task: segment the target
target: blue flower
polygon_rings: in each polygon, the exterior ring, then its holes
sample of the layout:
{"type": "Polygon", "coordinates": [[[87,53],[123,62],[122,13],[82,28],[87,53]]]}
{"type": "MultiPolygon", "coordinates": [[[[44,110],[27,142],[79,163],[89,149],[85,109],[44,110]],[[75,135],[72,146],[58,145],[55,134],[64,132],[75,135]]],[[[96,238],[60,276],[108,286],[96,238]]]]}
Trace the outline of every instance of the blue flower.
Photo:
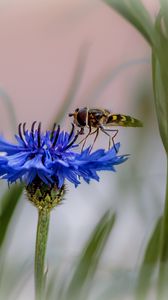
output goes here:
{"type": "Polygon", "coordinates": [[[107,151],[100,149],[90,154],[90,147],[78,153],[76,149],[77,145],[75,143],[79,135],[74,135],[74,125],[70,133],[64,131],[60,131],[60,127],[59,125],[56,130],[56,124],[51,131],[41,132],[41,124],[39,123],[38,128],[35,128],[36,121],[34,122],[30,131],[26,129],[25,123],[18,126],[18,135],[15,136],[17,144],[10,143],[0,136],[0,151],[2,154],[0,157],[0,175],[2,179],[6,179],[10,183],[14,182],[19,179],[28,185],[37,179],[48,185],[55,184],[60,188],[64,185],[65,179],[71,182],[77,187],[80,183],[80,179],[83,178],[88,184],[91,179],[100,180],[97,172],[105,170],[110,171],[115,171],[114,166],[123,163],[128,157],[128,155],[117,155],[120,145],[119,143],[115,144],[115,148],[113,147],[107,151]]]}

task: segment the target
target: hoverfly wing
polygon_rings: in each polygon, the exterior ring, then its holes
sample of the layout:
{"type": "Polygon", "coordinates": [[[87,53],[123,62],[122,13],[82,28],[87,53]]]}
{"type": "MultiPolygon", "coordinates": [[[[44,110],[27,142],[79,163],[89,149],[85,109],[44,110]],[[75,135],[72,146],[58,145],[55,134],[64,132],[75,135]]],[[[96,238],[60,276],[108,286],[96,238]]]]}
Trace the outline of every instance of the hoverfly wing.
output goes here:
{"type": "Polygon", "coordinates": [[[143,125],[141,121],[137,119],[127,115],[117,114],[110,114],[107,119],[106,124],[103,125],[106,126],[115,126],[132,127],[143,127],[143,125]]]}

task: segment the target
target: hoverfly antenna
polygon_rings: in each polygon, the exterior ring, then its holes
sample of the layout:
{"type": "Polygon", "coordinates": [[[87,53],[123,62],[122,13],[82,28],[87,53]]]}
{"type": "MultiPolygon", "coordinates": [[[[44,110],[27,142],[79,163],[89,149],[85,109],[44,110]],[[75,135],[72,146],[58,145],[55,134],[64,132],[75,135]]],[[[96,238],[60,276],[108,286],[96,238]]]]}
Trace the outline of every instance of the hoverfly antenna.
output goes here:
{"type": "Polygon", "coordinates": [[[75,116],[74,115],[74,113],[69,113],[69,117],[75,116]]]}

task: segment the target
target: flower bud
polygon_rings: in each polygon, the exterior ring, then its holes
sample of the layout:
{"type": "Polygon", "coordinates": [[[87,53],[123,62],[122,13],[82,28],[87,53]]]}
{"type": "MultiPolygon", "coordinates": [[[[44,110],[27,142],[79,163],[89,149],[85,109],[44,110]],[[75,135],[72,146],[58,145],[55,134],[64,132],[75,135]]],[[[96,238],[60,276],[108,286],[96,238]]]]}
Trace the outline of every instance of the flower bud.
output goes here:
{"type": "Polygon", "coordinates": [[[56,206],[60,204],[63,199],[65,192],[65,185],[64,185],[60,188],[58,188],[56,184],[51,184],[49,185],[40,180],[34,180],[32,183],[26,186],[26,191],[28,199],[39,209],[37,210],[45,210],[49,211],[53,209],[56,206]]]}

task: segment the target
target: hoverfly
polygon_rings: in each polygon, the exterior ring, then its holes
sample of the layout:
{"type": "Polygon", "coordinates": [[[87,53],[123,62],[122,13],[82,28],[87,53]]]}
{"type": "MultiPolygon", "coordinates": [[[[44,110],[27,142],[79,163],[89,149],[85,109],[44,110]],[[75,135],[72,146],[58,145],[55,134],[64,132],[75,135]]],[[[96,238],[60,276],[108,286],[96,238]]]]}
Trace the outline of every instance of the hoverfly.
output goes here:
{"type": "Polygon", "coordinates": [[[84,129],[86,128],[90,129],[84,139],[83,139],[79,142],[82,143],[83,141],[82,149],[83,149],[87,139],[90,135],[95,134],[95,136],[91,149],[92,149],[95,143],[99,133],[99,131],[101,131],[108,136],[109,140],[109,150],[111,147],[111,141],[113,144],[115,148],[115,146],[114,139],[118,132],[118,129],[112,129],[111,127],[115,126],[132,127],[141,127],[143,126],[141,121],[130,116],[121,114],[114,114],[109,111],[110,110],[104,109],[92,108],[90,109],[86,107],[80,109],[78,108],[72,113],[69,114],[69,116],[74,118],[73,123],[81,129],[78,132],[78,134],[84,134],[84,129]],[[113,132],[113,136],[112,136],[107,132],[113,132]]]}

